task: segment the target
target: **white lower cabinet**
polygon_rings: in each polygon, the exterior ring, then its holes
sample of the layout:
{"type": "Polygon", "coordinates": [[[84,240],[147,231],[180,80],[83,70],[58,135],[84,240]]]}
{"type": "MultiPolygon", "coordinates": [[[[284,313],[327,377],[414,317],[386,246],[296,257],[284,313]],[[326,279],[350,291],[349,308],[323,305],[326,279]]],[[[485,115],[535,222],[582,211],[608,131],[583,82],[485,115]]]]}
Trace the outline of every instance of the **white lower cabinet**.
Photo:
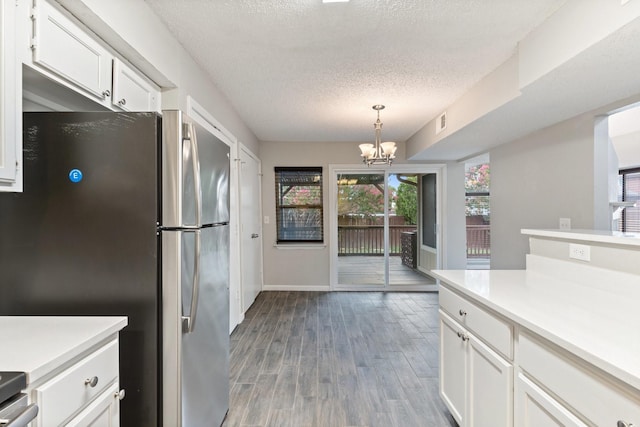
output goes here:
{"type": "Polygon", "coordinates": [[[479,338],[441,310],[440,315],[441,338],[440,371],[440,393],[453,416],[461,427],[509,427],[513,425],[512,403],[513,389],[513,368],[512,364],[490,348],[479,338]]]}
{"type": "Polygon", "coordinates": [[[119,426],[119,394],[118,385],[114,384],[109,388],[92,403],[79,414],[66,424],[67,427],[81,427],[85,426],[98,427],[114,427],[119,426]]]}
{"type": "Polygon", "coordinates": [[[520,372],[517,379],[516,388],[515,413],[515,427],[588,427],[572,413],[530,380],[520,372]]]}
{"type": "MultiPolygon", "coordinates": [[[[558,420],[569,420],[549,425],[572,426],[624,427],[640,426],[640,394],[634,390],[568,352],[545,340],[527,332],[522,332],[519,337],[518,347],[519,351],[518,364],[522,372],[519,376],[518,387],[517,413],[519,417],[528,417],[527,408],[531,408],[530,401],[534,399],[526,393],[533,388],[529,385],[533,382],[541,385],[554,398],[538,399],[539,405],[551,414],[553,409],[558,409],[558,414],[564,414],[566,418],[558,415],[558,420]]],[[[518,426],[548,425],[546,424],[523,424],[519,422],[518,426]]]]}
{"type": "Polygon", "coordinates": [[[451,413],[460,426],[465,425],[466,421],[466,416],[467,362],[467,351],[465,342],[461,341],[460,333],[461,327],[440,310],[440,394],[451,413]]]}
{"type": "Polygon", "coordinates": [[[44,427],[65,425],[76,426],[96,426],[115,427],[119,426],[119,402],[121,395],[119,391],[119,351],[118,340],[115,339],[97,347],[80,359],[68,365],[63,365],[49,374],[50,379],[41,384],[36,384],[29,392],[33,401],[39,408],[39,414],[33,427],[44,427]]]}

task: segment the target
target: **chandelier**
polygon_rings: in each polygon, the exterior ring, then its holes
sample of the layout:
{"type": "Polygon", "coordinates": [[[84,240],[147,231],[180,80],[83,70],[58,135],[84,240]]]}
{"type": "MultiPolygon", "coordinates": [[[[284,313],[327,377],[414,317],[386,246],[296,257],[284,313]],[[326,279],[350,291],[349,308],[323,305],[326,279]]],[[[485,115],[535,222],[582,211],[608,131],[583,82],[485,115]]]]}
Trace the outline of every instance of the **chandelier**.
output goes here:
{"type": "Polygon", "coordinates": [[[380,120],[380,111],[386,107],[378,104],[371,107],[377,111],[377,119],[374,124],[375,134],[375,144],[367,143],[358,145],[362,153],[363,162],[369,166],[373,164],[384,164],[391,165],[392,161],[395,157],[395,154],[397,147],[395,142],[381,142],[381,133],[382,123],[380,120]]]}

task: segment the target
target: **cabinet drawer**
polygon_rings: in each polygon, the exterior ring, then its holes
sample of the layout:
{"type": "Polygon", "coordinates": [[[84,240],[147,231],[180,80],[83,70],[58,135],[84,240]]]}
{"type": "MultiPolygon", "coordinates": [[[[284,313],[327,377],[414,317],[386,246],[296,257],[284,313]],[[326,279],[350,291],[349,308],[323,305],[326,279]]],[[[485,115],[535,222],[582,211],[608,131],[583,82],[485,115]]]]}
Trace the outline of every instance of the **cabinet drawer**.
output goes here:
{"type": "Polygon", "coordinates": [[[590,424],[598,426],[616,426],[619,421],[623,421],[631,425],[640,425],[640,393],[617,384],[606,378],[606,374],[599,372],[581,360],[571,360],[564,354],[530,335],[525,333],[520,335],[518,347],[518,358],[521,369],[555,395],[575,412],[588,420],[590,424]]]}
{"type": "Polygon", "coordinates": [[[455,319],[467,328],[472,331],[484,341],[511,360],[513,359],[512,328],[509,324],[493,315],[466,299],[446,288],[441,286],[439,290],[439,298],[441,307],[455,319]]]}
{"type": "Polygon", "coordinates": [[[554,399],[533,383],[521,373],[518,377],[516,385],[516,427],[537,427],[541,426],[550,427],[588,427],[554,399]]]}
{"type": "Polygon", "coordinates": [[[35,398],[40,409],[39,419],[47,419],[47,425],[60,425],[72,415],[82,409],[105,389],[116,381],[118,377],[118,341],[112,341],[64,371],[51,380],[35,390],[35,398]],[[86,381],[97,378],[97,383],[93,386],[86,381]]]}

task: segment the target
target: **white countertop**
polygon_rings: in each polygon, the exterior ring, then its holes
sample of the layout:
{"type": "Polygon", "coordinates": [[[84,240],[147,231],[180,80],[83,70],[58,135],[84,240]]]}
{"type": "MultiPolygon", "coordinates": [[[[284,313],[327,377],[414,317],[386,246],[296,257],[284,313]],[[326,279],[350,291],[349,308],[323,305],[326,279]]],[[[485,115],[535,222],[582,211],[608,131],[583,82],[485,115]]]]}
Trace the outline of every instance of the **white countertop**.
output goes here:
{"type": "Polygon", "coordinates": [[[126,317],[89,317],[19,316],[0,316],[0,338],[2,349],[0,353],[0,371],[23,371],[27,373],[27,384],[33,383],[56,367],[79,355],[101,341],[116,333],[126,326],[128,322],[126,317]]]}
{"type": "Polygon", "coordinates": [[[560,278],[530,270],[433,270],[434,275],[459,292],[488,307],[514,322],[547,339],[635,388],[640,391],[640,311],[637,306],[640,299],[640,277],[594,268],[592,272],[586,271],[585,275],[592,273],[598,280],[588,286],[582,278],[566,275],[560,278]]]}
{"type": "Polygon", "coordinates": [[[598,230],[591,230],[573,229],[569,230],[547,229],[522,229],[521,233],[525,235],[562,239],[563,240],[573,240],[578,241],[606,243],[612,244],[634,246],[640,246],[640,233],[625,233],[616,231],[598,230]]]}

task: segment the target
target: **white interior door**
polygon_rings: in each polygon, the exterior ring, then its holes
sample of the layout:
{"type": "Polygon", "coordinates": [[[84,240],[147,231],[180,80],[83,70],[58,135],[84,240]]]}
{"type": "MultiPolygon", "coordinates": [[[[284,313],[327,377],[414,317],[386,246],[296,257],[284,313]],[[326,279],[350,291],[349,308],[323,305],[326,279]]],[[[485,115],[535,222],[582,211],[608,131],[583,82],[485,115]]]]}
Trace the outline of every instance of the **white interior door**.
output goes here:
{"type": "Polygon", "coordinates": [[[260,179],[260,162],[253,154],[243,147],[240,147],[240,231],[241,251],[241,273],[242,307],[243,314],[249,308],[262,288],[262,251],[260,179]]]}

